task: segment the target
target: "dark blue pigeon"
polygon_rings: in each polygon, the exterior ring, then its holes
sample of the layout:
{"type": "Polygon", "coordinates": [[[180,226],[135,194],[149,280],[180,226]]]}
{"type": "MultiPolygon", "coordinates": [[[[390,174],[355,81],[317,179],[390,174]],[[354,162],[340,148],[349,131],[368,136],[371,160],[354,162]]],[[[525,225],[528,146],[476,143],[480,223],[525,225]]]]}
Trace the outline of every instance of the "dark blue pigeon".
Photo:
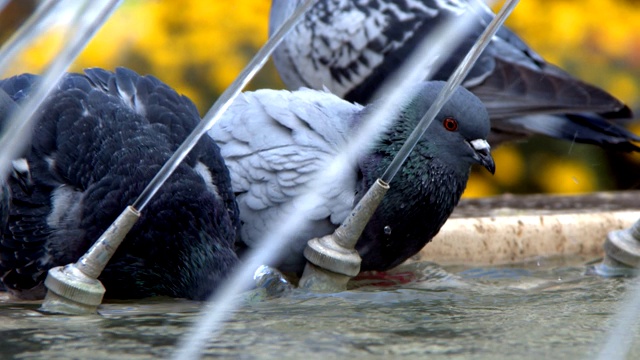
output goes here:
{"type": "MultiPolygon", "coordinates": [[[[395,71],[424,38],[445,21],[458,18],[470,11],[475,12],[475,21],[469,34],[431,79],[446,81],[495,14],[481,0],[366,0],[360,1],[318,0],[273,54],[275,65],[288,89],[296,89],[302,86],[317,89],[327,88],[335,94],[347,100],[367,104],[386,78],[395,71]],[[474,10],[470,3],[477,3],[479,11],[474,10]]],[[[501,27],[462,84],[483,101],[492,119],[491,143],[537,134],[573,141],[600,145],[605,148],[626,151],[640,150],[632,141],[640,141],[639,137],[610,120],[631,118],[632,114],[628,107],[601,89],[578,80],[554,65],[548,63],[507,28],[501,27]]],[[[272,0],[269,31],[274,32],[302,0],[272,0]]]]}
{"type": "MultiPolygon", "coordinates": [[[[331,233],[347,216],[372,183],[383,173],[442,88],[444,82],[427,82],[407,91],[406,100],[397,105],[400,111],[386,131],[377,137],[349,168],[334,177],[329,177],[327,170],[332,160],[358,132],[370,112],[375,111],[375,104],[365,107],[345,101],[330,93],[307,89],[293,91],[260,90],[242,94],[209,132],[220,148],[230,170],[233,190],[236,194],[242,223],[241,241],[251,248],[280,223],[298,214],[302,205],[297,197],[313,187],[318,187],[321,203],[302,218],[304,225],[291,236],[291,244],[278,266],[285,271],[301,271],[304,265],[302,253],[307,240],[331,233]],[[318,182],[331,185],[321,188],[318,182]]],[[[357,243],[357,249],[362,257],[362,270],[386,270],[400,263],[416,253],[435,236],[458,202],[465,187],[472,164],[481,164],[493,173],[495,167],[486,138],[490,129],[488,114],[480,100],[464,88],[458,88],[450,100],[439,113],[413,151],[402,169],[391,183],[390,189],[357,243]]]]}
{"type": "MultiPolygon", "coordinates": [[[[165,162],[201,119],[194,104],[152,76],[142,76],[120,67],[114,73],[99,69],[87,69],[84,74],[67,74],[37,113],[37,120],[30,146],[22,158],[14,160],[14,174],[7,180],[12,194],[7,226],[0,240],[0,275],[4,286],[13,294],[22,298],[37,298],[43,296],[43,281],[49,268],[77,261],[128,204],[133,202],[165,162]]],[[[113,298],[137,298],[158,295],[194,299],[206,299],[237,262],[234,244],[239,223],[237,206],[230,186],[229,174],[216,145],[210,138],[204,138],[191,152],[148,205],[100,277],[107,290],[106,296],[113,298]]],[[[0,92],[8,94],[19,107],[40,78],[25,74],[0,81],[0,92]]]]}

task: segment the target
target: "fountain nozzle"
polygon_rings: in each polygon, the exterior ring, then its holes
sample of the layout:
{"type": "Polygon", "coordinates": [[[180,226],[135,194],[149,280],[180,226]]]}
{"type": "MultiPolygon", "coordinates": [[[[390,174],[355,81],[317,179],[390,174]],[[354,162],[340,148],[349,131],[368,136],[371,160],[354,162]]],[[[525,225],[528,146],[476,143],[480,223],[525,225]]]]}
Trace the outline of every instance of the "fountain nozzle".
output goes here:
{"type": "Polygon", "coordinates": [[[627,229],[619,230],[609,232],[604,244],[605,256],[601,264],[596,265],[596,271],[599,275],[608,277],[623,276],[632,276],[640,273],[640,219],[627,229]]]}
{"type": "Polygon", "coordinates": [[[105,289],[101,282],[97,279],[111,258],[126,235],[140,217],[140,213],[129,205],[113,223],[100,237],[86,253],[75,263],[50,269],[44,283],[48,290],[41,308],[43,312],[74,315],[91,314],[97,312],[97,307],[101,304],[105,289]]]}
{"type": "Polygon", "coordinates": [[[344,222],[332,234],[309,240],[304,252],[307,262],[302,276],[300,280],[299,287],[318,292],[336,292],[346,290],[347,281],[360,272],[361,258],[355,249],[355,245],[361,234],[389,188],[388,184],[380,179],[377,179],[344,222]]]}

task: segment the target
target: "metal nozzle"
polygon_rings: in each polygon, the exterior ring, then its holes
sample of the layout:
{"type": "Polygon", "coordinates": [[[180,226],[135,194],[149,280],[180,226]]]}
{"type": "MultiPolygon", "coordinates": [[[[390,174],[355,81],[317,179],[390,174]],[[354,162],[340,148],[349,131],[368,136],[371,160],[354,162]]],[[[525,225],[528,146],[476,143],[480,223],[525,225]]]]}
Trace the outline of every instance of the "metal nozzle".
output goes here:
{"type": "Polygon", "coordinates": [[[346,290],[346,285],[349,279],[359,273],[360,269],[361,259],[355,248],[355,246],[365,227],[389,188],[388,184],[378,179],[358,203],[347,219],[332,234],[319,238],[310,239],[303,253],[308,261],[300,282],[300,287],[313,291],[324,292],[334,292],[346,290]]]}
{"type": "Polygon", "coordinates": [[[97,279],[124,238],[141,215],[138,211],[129,205],[85,254],[76,263],[50,269],[44,283],[48,290],[41,308],[44,312],[74,315],[95,313],[102,300],[105,290],[104,286],[97,279]]]}
{"type": "Polygon", "coordinates": [[[607,238],[604,244],[605,256],[601,264],[596,266],[596,272],[600,275],[609,277],[616,276],[632,276],[638,274],[640,267],[640,219],[629,228],[621,230],[612,231],[608,233],[607,238]]]}

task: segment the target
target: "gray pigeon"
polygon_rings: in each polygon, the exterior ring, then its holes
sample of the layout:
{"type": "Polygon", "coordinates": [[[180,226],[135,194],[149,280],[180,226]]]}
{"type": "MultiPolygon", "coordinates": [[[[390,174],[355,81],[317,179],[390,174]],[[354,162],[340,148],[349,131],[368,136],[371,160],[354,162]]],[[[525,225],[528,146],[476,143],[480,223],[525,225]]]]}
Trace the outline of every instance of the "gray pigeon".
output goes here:
{"type": "MultiPolygon", "coordinates": [[[[251,248],[277,224],[298,211],[299,207],[294,198],[304,192],[314,180],[324,176],[323,182],[332,184],[320,193],[324,202],[303,219],[307,221],[301,230],[292,235],[292,244],[278,266],[285,271],[301,271],[304,265],[302,251],[308,239],[331,233],[346,217],[372,183],[380,177],[410,133],[428,109],[443,86],[444,82],[426,82],[408,92],[407,101],[398,105],[401,111],[387,131],[378,137],[347,171],[332,179],[326,179],[326,169],[330,161],[348,144],[370,112],[375,110],[375,104],[365,107],[345,101],[330,93],[307,89],[291,92],[284,90],[261,90],[243,93],[209,132],[220,148],[231,174],[232,188],[236,195],[242,224],[241,240],[251,248]]],[[[453,96],[436,117],[394,180],[389,191],[359,240],[356,248],[362,257],[362,270],[385,270],[397,265],[419,251],[440,229],[458,202],[466,185],[472,164],[479,163],[493,173],[495,167],[486,138],[490,129],[489,119],[485,108],[479,99],[463,88],[458,88],[453,96]]]]}
{"type": "MultiPolygon", "coordinates": [[[[480,0],[363,0],[355,1],[333,0],[318,0],[301,21],[276,50],[273,57],[277,69],[289,90],[304,87],[316,89],[328,88],[333,93],[347,100],[366,104],[386,78],[393,73],[425,37],[444,21],[457,18],[470,11],[475,11],[469,3],[476,2],[481,10],[476,13],[475,23],[463,42],[445,62],[444,66],[432,76],[432,80],[447,80],[453,71],[494,16],[493,12],[480,0]]],[[[507,28],[501,27],[462,84],[484,102],[492,121],[491,143],[536,134],[585,143],[597,144],[605,148],[626,151],[640,150],[632,141],[640,141],[639,137],[608,120],[632,117],[631,111],[621,102],[602,90],[577,79],[555,66],[548,63],[507,28]]],[[[274,32],[303,0],[272,0],[270,19],[270,33],[274,32]]]]}
{"type": "MultiPolygon", "coordinates": [[[[152,76],[142,76],[121,67],[113,73],[100,69],[87,69],[84,74],[67,74],[38,113],[31,143],[23,158],[14,160],[14,174],[7,179],[11,194],[7,225],[0,239],[0,285],[22,299],[43,297],[43,282],[48,269],[77,261],[127,205],[131,205],[147,184],[200,120],[195,104],[152,76]]],[[[229,174],[214,142],[206,136],[179,166],[151,201],[99,278],[107,289],[106,296],[112,298],[136,298],[161,295],[201,300],[209,296],[237,262],[234,244],[239,223],[237,206],[230,186],[229,174]]],[[[0,81],[0,94],[9,95],[18,107],[29,95],[40,77],[24,74],[0,81]]],[[[0,125],[6,118],[6,113],[0,113],[0,125]]]]}

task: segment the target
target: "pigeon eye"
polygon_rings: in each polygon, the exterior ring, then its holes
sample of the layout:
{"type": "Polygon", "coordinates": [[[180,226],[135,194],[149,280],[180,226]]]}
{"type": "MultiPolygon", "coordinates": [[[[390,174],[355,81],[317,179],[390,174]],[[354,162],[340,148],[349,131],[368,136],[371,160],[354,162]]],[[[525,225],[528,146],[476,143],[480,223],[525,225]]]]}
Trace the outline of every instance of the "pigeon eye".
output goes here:
{"type": "Polygon", "coordinates": [[[447,117],[443,122],[444,128],[449,131],[456,131],[458,128],[458,121],[453,118],[447,117]]]}

